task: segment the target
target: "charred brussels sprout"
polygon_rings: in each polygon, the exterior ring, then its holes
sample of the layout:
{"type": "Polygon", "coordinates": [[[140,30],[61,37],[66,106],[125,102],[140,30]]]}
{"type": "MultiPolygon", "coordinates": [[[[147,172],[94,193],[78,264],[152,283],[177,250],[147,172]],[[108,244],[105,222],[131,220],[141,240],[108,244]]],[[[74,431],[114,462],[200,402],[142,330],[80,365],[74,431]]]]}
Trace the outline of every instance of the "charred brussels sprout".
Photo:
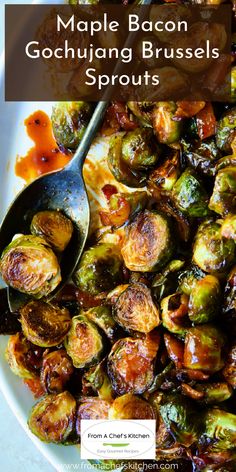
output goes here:
{"type": "Polygon", "coordinates": [[[204,175],[211,176],[215,176],[215,162],[221,157],[221,153],[217,147],[214,138],[208,138],[202,141],[194,141],[191,145],[187,144],[186,149],[184,144],[184,156],[190,166],[194,168],[198,172],[204,175]]]}
{"type": "Polygon", "coordinates": [[[175,184],[173,188],[173,199],[176,207],[184,213],[191,217],[201,217],[209,215],[208,202],[208,196],[202,184],[199,179],[194,173],[191,169],[186,169],[182,174],[175,184]]]}
{"type": "Polygon", "coordinates": [[[133,271],[146,272],[151,272],[165,265],[171,257],[173,253],[174,246],[171,234],[169,220],[163,215],[153,211],[145,210],[144,212],[140,212],[134,220],[128,227],[128,229],[121,252],[124,259],[125,264],[127,268],[133,271]]]}
{"type": "Polygon", "coordinates": [[[214,187],[212,195],[210,199],[209,208],[217,213],[221,215],[225,215],[236,212],[236,167],[230,166],[232,167],[226,167],[218,172],[215,179],[214,187]]]}
{"type": "Polygon", "coordinates": [[[154,377],[154,362],[159,346],[159,335],[153,332],[152,334],[147,335],[145,339],[124,338],[117,341],[113,346],[108,358],[108,374],[111,380],[112,386],[115,391],[118,395],[122,395],[126,393],[141,394],[152,384],[154,377]]]}
{"type": "Polygon", "coordinates": [[[233,239],[236,243],[236,215],[234,215],[226,217],[222,224],[221,229],[221,234],[224,238],[229,239],[233,239]]]}
{"type": "Polygon", "coordinates": [[[43,360],[40,377],[41,379],[41,383],[47,393],[61,393],[64,389],[74,371],[72,362],[64,349],[60,349],[55,351],[50,352],[43,357],[43,360]]]}
{"type": "Polygon", "coordinates": [[[1,256],[0,263],[0,272],[3,279],[6,283],[15,289],[33,296],[39,298],[46,296],[56,288],[61,281],[61,274],[58,260],[46,241],[40,237],[29,235],[19,235],[6,247],[1,256]]]}
{"type": "Polygon", "coordinates": [[[58,144],[62,145],[67,148],[75,149],[78,145],[84,133],[92,112],[91,104],[81,101],[76,102],[60,102],[53,106],[51,118],[52,121],[53,131],[58,144]]]}
{"type": "Polygon", "coordinates": [[[152,405],[145,400],[136,396],[132,394],[126,394],[122,396],[115,399],[112,405],[109,410],[109,419],[112,420],[135,419],[156,419],[155,411],[152,405]]]}
{"type": "Polygon", "coordinates": [[[88,319],[82,314],[72,318],[72,324],[69,332],[67,337],[65,341],[65,346],[68,354],[71,358],[74,366],[77,368],[82,368],[90,366],[96,363],[100,360],[104,350],[103,343],[103,339],[98,329],[95,324],[88,319]]]}
{"type": "Polygon", "coordinates": [[[98,364],[92,367],[84,373],[84,381],[86,382],[86,386],[91,387],[94,392],[103,400],[112,401],[114,395],[109,377],[108,376],[105,363],[105,360],[104,360],[98,364]]]}
{"type": "Polygon", "coordinates": [[[167,428],[172,434],[177,442],[187,447],[191,445],[198,440],[199,434],[201,427],[199,419],[193,403],[185,397],[178,394],[172,394],[170,395],[166,395],[164,399],[164,404],[160,404],[159,411],[161,416],[167,428]]]}
{"type": "Polygon", "coordinates": [[[36,435],[41,441],[56,443],[61,443],[65,441],[72,431],[74,427],[76,410],[76,402],[72,395],[66,391],[59,394],[50,394],[34,405],[31,411],[28,421],[28,425],[32,433],[36,435]]]}
{"type": "Polygon", "coordinates": [[[189,313],[188,313],[190,320],[196,324],[206,323],[212,320],[218,313],[220,306],[220,299],[221,293],[219,280],[215,276],[211,275],[207,275],[202,279],[197,281],[191,292],[189,302],[189,313]]]}
{"type": "Polygon", "coordinates": [[[216,136],[216,143],[219,149],[220,149],[226,153],[230,154],[231,152],[231,146],[232,142],[236,135],[236,107],[235,107],[225,112],[225,113],[221,118],[218,123],[217,125],[216,136]]]}
{"type": "Polygon", "coordinates": [[[110,407],[110,403],[97,397],[87,397],[83,399],[82,400],[78,409],[76,423],[76,430],[78,435],[80,435],[81,426],[80,428],[81,419],[82,420],[97,420],[108,419],[108,412],[110,407]]]}
{"type": "Polygon", "coordinates": [[[27,339],[28,339],[35,345],[43,347],[50,347],[58,345],[63,341],[71,326],[71,318],[67,309],[57,307],[42,301],[30,301],[20,309],[22,330],[27,339]]]}
{"type": "Polygon", "coordinates": [[[115,338],[114,337],[117,327],[117,325],[111,313],[111,308],[108,306],[97,306],[86,311],[86,317],[97,325],[100,329],[104,331],[104,332],[111,341],[115,338]]]}
{"type": "Polygon", "coordinates": [[[188,303],[189,299],[186,294],[182,294],[177,292],[177,293],[168,296],[162,299],[161,304],[161,315],[163,326],[171,332],[179,335],[183,337],[186,333],[188,327],[190,323],[187,316],[188,314],[188,303]]]}
{"type": "Polygon", "coordinates": [[[114,244],[106,243],[102,243],[92,247],[86,251],[84,253],[74,275],[74,279],[75,283],[79,289],[92,295],[97,295],[102,292],[110,290],[120,283],[122,280],[122,260],[119,249],[114,244]]]}
{"type": "Polygon", "coordinates": [[[142,102],[130,101],[126,103],[128,107],[143,126],[150,127],[152,126],[152,112],[154,104],[153,102],[142,102]]]}
{"type": "Polygon", "coordinates": [[[214,441],[214,451],[221,450],[234,449],[236,440],[236,415],[230,413],[226,411],[216,408],[212,408],[206,413],[205,420],[205,427],[204,436],[214,441]]]}
{"type": "Polygon", "coordinates": [[[181,271],[178,275],[179,289],[187,295],[190,295],[193,288],[198,280],[200,280],[205,277],[205,273],[197,266],[193,264],[192,264],[185,270],[181,271]]]}
{"type": "Polygon", "coordinates": [[[37,370],[31,361],[32,355],[32,346],[28,340],[24,337],[22,333],[17,333],[10,336],[8,342],[6,352],[6,359],[13,373],[18,376],[27,379],[31,379],[35,378],[37,370]]]}
{"type": "Polygon", "coordinates": [[[177,141],[180,137],[182,127],[181,122],[173,119],[176,110],[176,106],[174,102],[158,102],[156,106],[153,111],[153,128],[159,142],[163,143],[168,145],[177,141]]]}
{"type": "Polygon", "coordinates": [[[222,350],[225,340],[224,336],[220,330],[209,324],[205,324],[201,326],[190,328],[187,332],[185,339],[184,358],[184,366],[189,369],[197,370],[201,370],[211,374],[220,370],[224,364],[222,357],[222,350]]]}
{"type": "Polygon", "coordinates": [[[139,188],[144,186],[146,181],[146,177],[145,172],[132,170],[129,167],[122,157],[122,151],[123,135],[115,135],[110,139],[108,157],[108,165],[110,170],[117,181],[129,187],[135,187],[139,188]]]}
{"type": "Polygon", "coordinates": [[[203,271],[214,274],[224,274],[230,267],[234,261],[235,249],[235,245],[233,241],[221,237],[221,228],[219,224],[210,220],[205,220],[199,227],[197,232],[193,250],[193,260],[203,271]]]}
{"type": "Polygon", "coordinates": [[[123,137],[122,148],[122,158],[129,168],[134,170],[145,169],[156,164],[158,157],[158,152],[151,148],[152,130],[142,129],[139,128],[129,132],[123,137]]]}
{"type": "Polygon", "coordinates": [[[31,233],[37,236],[43,237],[52,248],[57,251],[60,252],[64,251],[70,240],[72,236],[73,230],[73,226],[71,220],[65,216],[59,211],[47,210],[49,211],[42,211],[35,214],[32,220],[31,225],[31,233]]]}
{"type": "Polygon", "coordinates": [[[159,325],[159,313],[158,309],[154,303],[151,295],[151,291],[143,284],[137,283],[135,284],[131,284],[122,292],[114,306],[113,312],[115,320],[125,329],[138,331],[143,333],[147,333],[151,331],[159,325]]]}

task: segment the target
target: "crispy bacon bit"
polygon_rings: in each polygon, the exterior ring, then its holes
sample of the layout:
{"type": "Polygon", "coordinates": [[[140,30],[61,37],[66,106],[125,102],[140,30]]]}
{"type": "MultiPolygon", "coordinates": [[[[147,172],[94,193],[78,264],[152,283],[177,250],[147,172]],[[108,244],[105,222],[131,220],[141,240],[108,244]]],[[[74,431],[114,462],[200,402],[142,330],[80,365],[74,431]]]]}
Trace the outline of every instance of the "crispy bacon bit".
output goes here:
{"type": "Polygon", "coordinates": [[[107,201],[109,202],[112,195],[117,193],[118,192],[117,188],[113,185],[109,184],[107,184],[102,187],[102,191],[107,201]]]}
{"type": "Polygon", "coordinates": [[[40,378],[36,378],[34,379],[25,379],[24,382],[31,391],[36,399],[44,395],[45,393],[44,389],[42,386],[40,382],[40,378]]]}
{"type": "Polygon", "coordinates": [[[108,108],[106,113],[104,122],[102,127],[101,134],[104,136],[108,136],[122,129],[127,131],[132,130],[138,127],[138,124],[131,117],[127,109],[125,102],[118,102],[114,101],[108,108]]]}
{"type": "Polygon", "coordinates": [[[201,111],[197,113],[196,118],[197,122],[197,126],[199,137],[202,140],[215,134],[216,130],[216,119],[215,117],[213,108],[211,103],[207,102],[205,106],[201,111]]]}

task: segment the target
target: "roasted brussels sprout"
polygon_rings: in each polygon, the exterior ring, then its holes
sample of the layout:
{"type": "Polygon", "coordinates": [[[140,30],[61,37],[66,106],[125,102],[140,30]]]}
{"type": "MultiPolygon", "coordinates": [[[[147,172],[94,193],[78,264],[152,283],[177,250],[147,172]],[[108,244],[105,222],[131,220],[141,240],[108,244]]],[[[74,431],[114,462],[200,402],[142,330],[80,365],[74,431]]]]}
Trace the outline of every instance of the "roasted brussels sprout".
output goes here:
{"type": "Polygon", "coordinates": [[[232,167],[226,167],[218,172],[215,179],[214,187],[213,192],[210,199],[209,206],[210,209],[221,215],[225,215],[236,212],[236,167],[230,166],[232,167]]]}
{"type": "Polygon", "coordinates": [[[154,377],[154,362],[159,346],[159,334],[154,332],[147,335],[145,339],[124,338],[119,340],[114,344],[108,357],[108,374],[111,380],[112,386],[116,393],[122,395],[126,393],[141,394],[152,384],[154,377]]]}
{"type": "Polygon", "coordinates": [[[18,376],[27,379],[32,379],[36,377],[37,371],[32,361],[33,350],[30,342],[25,338],[23,334],[20,332],[10,336],[8,342],[6,350],[6,359],[13,373],[18,376]]]}
{"type": "Polygon", "coordinates": [[[157,307],[154,303],[151,295],[151,291],[142,283],[135,283],[129,285],[120,295],[113,308],[113,314],[116,321],[126,330],[133,330],[145,333],[149,332],[159,325],[159,312],[157,307]]]}
{"type": "Polygon", "coordinates": [[[75,283],[79,289],[92,295],[97,295],[102,292],[110,290],[120,283],[122,282],[122,259],[118,247],[113,244],[107,243],[102,243],[92,247],[83,253],[83,255],[74,275],[74,279],[75,283]]]}
{"type": "Polygon", "coordinates": [[[185,270],[181,271],[178,275],[179,288],[182,293],[183,291],[186,295],[190,295],[193,288],[198,280],[200,280],[205,277],[205,273],[197,266],[193,264],[192,264],[185,270]]]}
{"type": "Polygon", "coordinates": [[[82,368],[90,366],[96,363],[100,360],[104,350],[103,339],[96,325],[92,322],[91,322],[83,313],[79,315],[72,318],[72,322],[70,330],[65,341],[65,345],[67,353],[71,357],[73,364],[76,368],[82,368]]]}
{"type": "Polygon", "coordinates": [[[75,149],[78,145],[84,133],[92,112],[91,104],[81,101],[76,102],[60,102],[53,106],[51,118],[52,122],[53,130],[55,137],[59,145],[62,145],[67,148],[75,149]]]}
{"type": "Polygon", "coordinates": [[[104,332],[111,341],[114,339],[114,336],[117,329],[117,325],[111,313],[111,308],[108,306],[97,306],[86,311],[86,317],[97,325],[100,329],[104,331],[104,332]]]}
{"type": "Polygon", "coordinates": [[[233,241],[221,237],[221,228],[219,224],[210,220],[205,220],[199,227],[197,232],[193,250],[193,261],[205,272],[213,274],[224,274],[230,267],[234,261],[235,249],[235,245],[233,241]]]}
{"type": "Polygon", "coordinates": [[[128,229],[121,252],[124,259],[125,264],[127,268],[133,271],[146,272],[151,272],[162,267],[166,264],[173,254],[174,244],[171,235],[169,220],[163,215],[153,211],[145,210],[144,212],[140,212],[134,220],[128,227],[128,229]]]}
{"type": "Polygon", "coordinates": [[[221,234],[224,238],[229,239],[233,239],[236,243],[236,215],[234,215],[226,217],[222,224],[221,229],[221,234]]]}
{"type": "Polygon", "coordinates": [[[109,210],[103,210],[99,212],[101,220],[104,226],[109,225],[116,227],[122,226],[127,220],[132,218],[135,214],[144,209],[147,203],[147,193],[143,191],[137,191],[130,193],[115,193],[110,197],[109,204],[109,210]]]}
{"type": "Polygon", "coordinates": [[[168,145],[175,142],[180,138],[180,134],[182,129],[182,125],[180,121],[176,120],[173,120],[174,115],[176,110],[176,106],[174,102],[157,102],[157,103],[153,111],[153,128],[159,142],[163,143],[168,145]]]}
{"type": "Polygon", "coordinates": [[[189,310],[188,314],[191,321],[195,324],[199,324],[209,322],[217,316],[220,306],[220,299],[221,293],[219,280],[215,276],[211,275],[207,275],[200,280],[196,281],[196,282],[191,292],[189,302],[189,310]]]}
{"type": "Polygon", "coordinates": [[[164,162],[152,171],[149,176],[148,183],[148,187],[150,190],[156,196],[157,192],[167,191],[171,191],[178,178],[180,173],[180,160],[179,151],[171,149],[169,153],[164,162]]]}
{"type": "Polygon", "coordinates": [[[142,102],[130,101],[126,103],[128,107],[143,126],[150,127],[152,126],[152,112],[154,104],[153,102],[142,102]]]}
{"type": "Polygon", "coordinates": [[[232,396],[232,388],[227,383],[219,382],[217,383],[200,383],[195,385],[194,388],[195,389],[199,392],[203,393],[203,397],[201,401],[207,404],[214,404],[226,401],[227,400],[232,396]]]}
{"type": "Polygon", "coordinates": [[[80,423],[82,419],[100,420],[104,419],[108,419],[108,412],[110,407],[110,403],[97,397],[87,397],[83,399],[79,405],[76,422],[76,430],[78,435],[80,435],[80,423]]]}
{"type": "Polygon", "coordinates": [[[217,147],[214,139],[211,137],[204,140],[194,141],[193,143],[185,145],[184,142],[184,156],[187,161],[188,165],[195,169],[195,171],[210,177],[215,175],[215,163],[221,156],[220,150],[217,147]]]}
{"type": "Polygon", "coordinates": [[[37,346],[48,347],[56,346],[62,342],[70,328],[71,324],[71,318],[67,308],[59,308],[48,303],[41,301],[32,300],[22,307],[20,311],[21,317],[22,330],[27,339],[37,346]]]}
{"type": "Polygon", "coordinates": [[[233,140],[236,136],[236,107],[234,107],[226,111],[225,113],[218,122],[217,124],[216,137],[216,143],[219,149],[223,151],[228,154],[232,153],[231,152],[231,145],[233,140]]]}
{"type": "Polygon", "coordinates": [[[158,152],[157,147],[154,151],[151,146],[152,135],[152,131],[144,128],[138,128],[133,131],[128,132],[123,138],[122,147],[122,158],[127,165],[128,165],[130,169],[139,170],[145,169],[151,166],[155,165],[158,159],[158,152]]]}
{"type": "Polygon", "coordinates": [[[173,294],[166,297],[162,299],[161,304],[161,313],[162,323],[165,328],[169,331],[182,337],[185,335],[188,327],[190,325],[188,317],[188,303],[189,299],[187,295],[176,292],[173,294]]]}
{"type": "Polygon", "coordinates": [[[206,324],[188,329],[185,339],[184,358],[184,366],[189,369],[197,370],[201,370],[210,374],[219,371],[223,367],[224,363],[222,357],[222,350],[225,340],[223,333],[217,328],[209,324],[206,324]]]}
{"type": "Polygon", "coordinates": [[[103,361],[98,364],[92,367],[84,373],[84,380],[86,383],[86,387],[91,387],[94,392],[103,400],[109,401],[113,401],[114,392],[113,392],[110,380],[108,376],[104,359],[103,361]]]}
{"type": "Polygon", "coordinates": [[[110,407],[108,415],[110,420],[138,419],[155,419],[156,417],[155,411],[152,405],[145,400],[134,395],[129,393],[119,397],[114,400],[111,407],[110,407]]]}
{"type": "Polygon", "coordinates": [[[196,175],[192,170],[188,168],[181,175],[175,184],[172,191],[173,199],[176,206],[179,210],[186,214],[190,217],[201,217],[209,215],[208,202],[208,196],[202,184],[199,179],[196,175]]]}
{"type": "Polygon", "coordinates": [[[43,357],[43,361],[40,374],[41,382],[44,388],[47,393],[61,393],[64,389],[74,371],[73,365],[71,360],[64,349],[60,349],[48,353],[43,357]]]}
{"type": "Polygon", "coordinates": [[[167,428],[172,434],[177,442],[187,447],[191,445],[198,440],[199,434],[201,430],[201,425],[197,411],[194,406],[194,404],[187,398],[176,393],[177,394],[166,395],[164,398],[164,403],[160,405],[159,410],[161,416],[167,428]]]}
{"type": "Polygon", "coordinates": [[[215,451],[220,450],[234,449],[236,440],[236,415],[220,409],[216,408],[212,408],[206,413],[205,418],[205,427],[204,436],[214,442],[214,447],[213,445],[215,451]]]}
{"type": "Polygon", "coordinates": [[[222,372],[224,377],[229,384],[235,389],[236,387],[236,345],[233,345],[230,350],[228,354],[228,356],[226,360],[226,363],[222,372]]]}
{"type": "Polygon", "coordinates": [[[70,240],[72,236],[73,230],[73,225],[70,219],[65,216],[64,214],[59,211],[47,210],[49,211],[42,211],[35,214],[32,220],[30,229],[32,234],[43,237],[50,246],[56,251],[60,252],[64,251],[70,240]]]}
{"type": "Polygon", "coordinates": [[[52,394],[48,395],[34,405],[29,416],[28,425],[32,433],[36,435],[40,439],[45,442],[60,443],[64,442],[68,437],[74,428],[76,409],[76,402],[72,395],[66,391],[59,394],[52,394]]]}
{"type": "Polygon", "coordinates": [[[122,154],[123,135],[115,135],[110,139],[108,157],[108,165],[110,170],[117,181],[129,187],[134,187],[138,188],[144,186],[146,181],[146,176],[145,172],[132,170],[129,167],[123,159],[122,154]]]}
{"type": "Polygon", "coordinates": [[[0,263],[0,272],[3,279],[6,283],[15,289],[33,296],[39,298],[46,296],[57,287],[61,280],[61,274],[58,260],[46,241],[40,237],[29,235],[19,235],[5,248],[1,256],[0,263]]]}

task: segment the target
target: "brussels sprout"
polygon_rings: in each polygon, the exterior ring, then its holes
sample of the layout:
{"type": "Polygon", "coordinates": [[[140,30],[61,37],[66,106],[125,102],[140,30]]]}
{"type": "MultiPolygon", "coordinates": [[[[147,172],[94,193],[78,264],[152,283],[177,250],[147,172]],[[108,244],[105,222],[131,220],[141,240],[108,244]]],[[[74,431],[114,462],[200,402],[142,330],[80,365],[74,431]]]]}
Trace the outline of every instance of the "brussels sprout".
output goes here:
{"type": "Polygon", "coordinates": [[[190,267],[185,270],[180,272],[178,276],[179,288],[179,290],[183,292],[187,295],[190,295],[192,290],[194,287],[197,281],[200,280],[205,277],[205,273],[197,266],[191,264],[190,267]]]}
{"type": "Polygon", "coordinates": [[[194,168],[197,172],[210,177],[215,175],[215,162],[221,157],[221,153],[217,147],[214,139],[211,137],[204,140],[195,141],[190,145],[185,146],[184,144],[184,156],[190,166],[194,168]]]}
{"type": "Polygon", "coordinates": [[[138,128],[134,130],[129,132],[124,136],[122,144],[122,158],[127,165],[128,165],[130,169],[139,170],[145,169],[151,166],[155,165],[158,159],[158,151],[156,147],[155,151],[151,146],[152,135],[152,131],[147,129],[142,128],[138,128]]]}
{"type": "Polygon", "coordinates": [[[227,383],[219,382],[217,383],[200,383],[195,385],[194,388],[198,391],[203,393],[204,395],[203,399],[200,401],[202,401],[207,404],[211,404],[223,402],[229,399],[232,395],[232,388],[227,383]]]}
{"type": "Polygon", "coordinates": [[[222,357],[222,350],[225,340],[222,332],[217,328],[209,324],[204,324],[204,325],[195,327],[188,329],[185,339],[184,358],[184,367],[195,370],[201,370],[210,374],[219,371],[223,367],[224,363],[222,357]]]}
{"type": "Polygon", "coordinates": [[[6,247],[1,256],[0,263],[0,272],[3,279],[6,283],[15,289],[33,296],[39,298],[46,296],[56,288],[61,281],[61,274],[58,260],[46,241],[40,237],[29,235],[20,235],[15,239],[6,247]]]}
{"type": "Polygon", "coordinates": [[[227,167],[219,171],[216,176],[214,186],[213,192],[210,199],[209,206],[210,209],[221,215],[226,215],[229,213],[236,213],[236,167],[231,167],[227,167]]]}
{"type": "Polygon", "coordinates": [[[231,153],[231,146],[232,142],[236,135],[236,107],[235,107],[226,111],[219,121],[217,125],[216,136],[216,143],[219,149],[229,154],[231,153]]]}
{"type": "Polygon", "coordinates": [[[193,260],[203,271],[213,274],[224,274],[230,267],[234,261],[235,251],[235,245],[233,241],[225,239],[221,237],[221,228],[219,224],[210,220],[205,220],[199,227],[197,232],[193,250],[193,260]]]}
{"type": "Polygon", "coordinates": [[[150,173],[148,181],[148,186],[152,192],[154,190],[155,196],[157,192],[167,191],[171,191],[178,178],[180,173],[180,154],[178,150],[170,150],[170,153],[162,164],[156,168],[150,173]]]}
{"type": "Polygon", "coordinates": [[[119,397],[115,399],[110,408],[108,415],[110,420],[115,420],[136,419],[155,419],[156,417],[155,411],[152,405],[145,400],[134,395],[129,393],[119,397]]]}
{"type": "Polygon", "coordinates": [[[224,238],[229,239],[233,239],[236,243],[236,215],[234,215],[226,217],[222,224],[221,229],[221,234],[224,238]]]}
{"type": "Polygon", "coordinates": [[[187,295],[176,292],[173,294],[166,297],[162,299],[161,304],[161,314],[162,322],[163,326],[171,332],[177,334],[181,336],[185,336],[188,326],[190,325],[189,320],[187,316],[188,312],[188,303],[189,299],[187,295]]]}
{"type": "Polygon", "coordinates": [[[48,353],[43,357],[43,361],[40,375],[41,383],[47,393],[61,393],[64,389],[74,371],[73,365],[71,360],[64,349],[60,349],[48,353]]]}
{"type": "Polygon", "coordinates": [[[176,272],[180,270],[184,265],[186,261],[176,259],[171,261],[164,269],[162,272],[156,274],[152,282],[152,289],[155,299],[160,300],[164,297],[169,295],[174,292],[172,291],[177,289],[177,281],[176,272]]]}
{"type": "Polygon", "coordinates": [[[100,363],[92,367],[87,371],[85,372],[83,377],[86,382],[86,386],[91,387],[96,394],[103,400],[112,401],[114,395],[112,389],[111,383],[107,373],[107,372],[104,360],[100,363]]]}
{"type": "Polygon", "coordinates": [[[208,202],[208,196],[202,184],[198,178],[191,169],[186,169],[182,174],[175,184],[173,188],[173,199],[175,204],[179,210],[191,217],[201,217],[209,215],[208,202]]]}
{"type": "Polygon", "coordinates": [[[132,218],[135,214],[144,209],[147,203],[147,193],[142,191],[136,191],[138,192],[126,193],[116,193],[111,196],[109,202],[109,210],[104,210],[100,211],[100,218],[104,226],[109,225],[117,227],[122,226],[127,220],[132,218]]]}
{"type": "Polygon", "coordinates": [[[72,318],[72,324],[69,332],[67,337],[65,341],[65,346],[68,354],[71,358],[74,366],[77,368],[82,368],[90,366],[96,363],[101,359],[103,352],[104,348],[103,343],[103,339],[96,325],[88,319],[86,317],[84,314],[81,314],[72,318]]]}
{"type": "Polygon", "coordinates": [[[104,332],[111,341],[114,339],[114,336],[117,329],[117,325],[111,313],[111,308],[107,306],[97,306],[86,311],[86,317],[97,325],[100,329],[104,331],[104,332]]]}
{"type": "Polygon", "coordinates": [[[6,355],[6,359],[13,373],[18,376],[27,379],[32,379],[36,377],[37,371],[35,367],[31,361],[32,353],[32,346],[28,340],[24,337],[22,333],[17,333],[10,336],[8,342],[5,355],[6,355]]]}
{"type": "Polygon", "coordinates": [[[179,394],[173,394],[164,396],[164,404],[160,404],[159,411],[161,416],[167,428],[172,434],[177,442],[186,446],[190,446],[198,440],[199,435],[201,428],[201,426],[198,414],[194,407],[194,404],[188,399],[184,397],[179,394]]]}
{"type": "Polygon", "coordinates": [[[169,144],[173,143],[179,140],[181,131],[182,130],[182,126],[181,122],[177,120],[173,120],[174,115],[176,110],[176,106],[174,102],[157,102],[156,106],[153,111],[153,128],[158,140],[160,143],[169,144]]]}
{"type": "Polygon", "coordinates": [[[53,106],[51,118],[53,130],[56,139],[58,144],[62,145],[67,148],[76,149],[84,133],[90,118],[92,111],[91,104],[81,101],[75,102],[71,102],[60,102],[53,106]]]}
{"type": "Polygon", "coordinates": [[[204,436],[214,441],[214,450],[221,450],[234,449],[236,440],[236,415],[230,413],[220,409],[216,408],[212,408],[206,413],[205,418],[205,427],[204,436]]]}
{"type": "Polygon", "coordinates": [[[85,419],[88,420],[97,420],[108,419],[108,412],[110,407],[110,403],[97,397],[85,397],[81,402],[78,409],[76,423],[76,430],[78,435],[80,435],[80,424],[81,420],[85,419]]]}
{"type": "Polygon", "coordinates": [[[122,157],[122,149],[123,139],[122,135],[115,135],[110,139],[108,155],[108,165],[110,170],[117,181],[124,184],[129,187],[135,187],[139,188],[144,186],[146,181],[146,177],[145,173],[140,171],[136,172],[135,169],[131,170],[122,157]]]}
{"type": "Polygon", "coordinates": [[[76,407],[76,402],[72,395],[66,391],[59,394],[54,394],[46,395],[44,398],[34,405],[30,413],[28,421],[28,425],[32,433],[36,435],[42,441],[54,443],[61,443],[66,440],[73,430],[75,421],[76,407]]]}
{"type": "Polygon", "coordinates": [[[128,227],[128,229],[121,252],[124,259],[125,264],[127,268],[133,271],[146,272],[151,272],[162,267],[166,264],[173,254],[174,244],[171,235],[170,226],[169,222],[165,216],[153,211],[145,210],[144,212],[140,212],[134,220],[128,227]]]}
{"type": "Polygon", "coordinates": [[[143,284],[139,283],[129,285],[120,295],[113,308],[113,315],[117,322],[126,330],[133,330],[145,333],[149,332],[159,325],[159,312],[157,307],[154,303],[151,295],[151,291],[143,284]]]}
{"type": "Polygon", "coordinates": [[[224,377],[229,384],[235,389],[236,387],[236,345],[233,345],[230,350],[228,354],[224,368],[222,372],[224,377]]]}
{"type": "Polygon", "coordinates": [[[128,107],[143,126],[150,127],[152,127],[152,112],[154,104],[153,102],[142,102],[130,101],[126,103],[128,107]]]}
{"type": "Polygon", "coordinates": [[[74,282],[79,289],[92,295],[97,295],[102,292],[110,290],[120,283],[122,280],[122,259],[118,247],[113,244],[107,243],[102,243],[92,247],[83,253],[83,255],[74,275],[74,282]]]}
{"type": "Polygon", "coordinates": [[[32,220],[30,229],[32,234],[43,237],[50,246],[55,250],[60,252],[64,251],[70,240],[72,236],[73,230],[73,225],[70,219],[63,214],[59,211],[47,210],[49,211],[42,211],[35,214],[32,220]]]}
{"type": "Polygon", "coordinates": [[[151,334],[147,335],[145,339],[124,338],[117,341],[113,346],[108,358],[108,374],[111,380],[112,386],[117,394],[122,395],[126,393],[141,394],[152,384],[154,377],[154,362],[159,345],[159,334],[154,332],[151,334]]]}
{"type": "Polygon", "coordinates": [[[188,313],[190,320],[196,324],[206,323],[212,320],[218,313],[220,306],[220,299],[221,293],[219,280],[215,276],[211,275],[206,275],[205,277],[197,281],[191,292],[189,302],[189,313],[188,313]]]}
{"type": "Polygon", "coordinates": [[[48,347],[56,346],[62,342],[70,328],[71,324],[71,318],[67,309],[57,307],[45,302],[41,301],[32,300],[22,307],[20,311],[21,317],[22,330],[27,339],[37,346],[48,347]]]}

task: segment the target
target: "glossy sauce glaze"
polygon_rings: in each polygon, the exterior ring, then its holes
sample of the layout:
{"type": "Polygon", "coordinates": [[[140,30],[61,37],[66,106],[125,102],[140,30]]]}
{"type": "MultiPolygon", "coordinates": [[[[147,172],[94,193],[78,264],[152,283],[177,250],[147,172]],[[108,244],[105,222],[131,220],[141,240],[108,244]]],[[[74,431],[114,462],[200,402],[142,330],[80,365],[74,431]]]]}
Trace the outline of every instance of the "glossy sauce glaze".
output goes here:
{"type": "Polygon", "coordinates": [[[54,137],[50,118],[48,116],[44,111],[36,111],[26,119],[24,123],[26,127],[27,134],[34,143],[34,145],[24,157],[17,157],[15,168],[16,175],[22,178],[28,183],[40,175],[63,168],[71,159],[71,154],[64,150],[59,148],[54,137]]]}

